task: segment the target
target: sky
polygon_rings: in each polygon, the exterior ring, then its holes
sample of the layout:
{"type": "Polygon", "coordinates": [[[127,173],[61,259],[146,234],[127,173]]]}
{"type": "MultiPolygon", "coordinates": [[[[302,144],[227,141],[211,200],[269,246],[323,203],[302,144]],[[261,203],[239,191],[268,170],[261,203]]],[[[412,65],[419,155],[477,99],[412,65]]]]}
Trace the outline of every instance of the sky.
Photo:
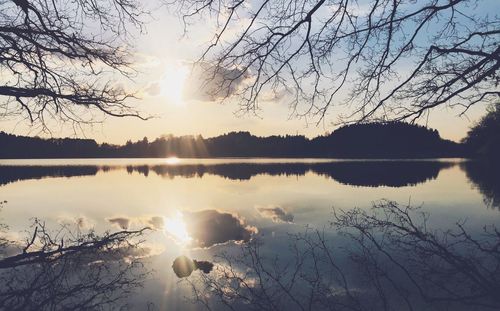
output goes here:
{"type": "MultiPolygon", "coordinates": [[[[92,138],[100,142],[121,144],[129,140],[137,140],[147,137],[151,140],[166,134],[181,135],[200,135],[210,137],[233,131],[248,131],[258,136],[293,134],[298,134],[312,137],[333,131],[337,127],[338,115],[346,111],[344,107],[331,107],[323,120],[318,125],[315,119],[309,120],[290,117],[291,112],[286,101],[267,101],[262,104],[257,114],[250,113],[244,114],[238,113],[239,106],[235,103],[221,103],[194,95],[190,63],[198,57],[213,33],[213,28],[202,20],[193,25],[187,35],[183,37],[183,27],[181,21],[165,9],[159,9],[153,12],[152,19],[146,26],[146,33],[134,37],[134,66],[140,72],[130,87],[139,92],[140,98],[130,102],[144,114],[153,117],[146,121],[133,118],[117,118],[109,117],[101,124],[96,124],[76,133],[80,137],[92,138]]],[[[461,111],[443,107],[433,110],[428,118],[420,120],[419,123],[438,129],[442,137],[457,141],[464,137],[467,131],[485,112],[485,106],[477,105],[470,109],[466,116],[459,116],[461,111]]],[[[20,135],[33,135],[48,136],[30,127],[29,124],[10,119],[0,121],[0,130],[20,135]]],[[[73,128],[65,126],[55,126],[51,128],[53,137],[75,136],[73,128]]],[[[493,1],[485,1],[485,9],[495,10],[499,6],[493,1]]]]}

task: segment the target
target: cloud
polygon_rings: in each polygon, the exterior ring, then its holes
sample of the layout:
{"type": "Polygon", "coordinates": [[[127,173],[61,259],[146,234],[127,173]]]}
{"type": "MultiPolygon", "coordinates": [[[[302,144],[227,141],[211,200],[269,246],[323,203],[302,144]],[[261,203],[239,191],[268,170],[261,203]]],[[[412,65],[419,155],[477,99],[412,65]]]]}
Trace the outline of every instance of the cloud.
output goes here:
{"type": "Polygon", "coordinates": [[[294,218],[293,214],[278,206],[274,207],[257,207],[257,209],[261,215],[263,217],[272,219],[273,222],[292,223],[294,218]]]}
{"type": "Polygon", "coordinates": [[[162,230],[164,227],[164,218],[160,216],[156,216],[148,217],[150,216],[138,217],[131,217],[121,216],[119,217],[107,218],[106,220],[113,225],[117,226],[120,229],[124,230],[128,229],[133,225],[143,227],[148,226],[156,230],[162,230]]]}
{"type": "Polygon", "coordinates": [[[147,220],[147,223],[153,227],[153,229],[160,230],[164,228],[164,218],[160,216],[154,216],[147,220]]]}
{"type": "Polygon", "coordinates": [[[155,69],[164,65],[164,63],[163,59],[156,56],[142,53],[135,53],[134,56],[134,65],[133,63],[134,68],[140,69],[144,71],[149,70],[155,69]]]}
{"type": "Polygon", "coordinates": [[[232,96],[239,90],[241,86],[248,77],[247,74],[236,68],[231,69],[227,68],[217,67],[207,63],[200,63],[192,66],[192,69],[186,80],[183,92],[183,98],[187,100],[194,100],[214,102],[232,96]]]}
{"type": "Polygon", "coordinates": [[[85,216],[81,216],[75,217],[63,215],[58,217],[58,222],[61,224],[72,225],[76,225],[78,228],[86,230],[93,228],[95,225],[94,221],[93,221],[85,216]]]}
{"type": "Polygon", "coordinates": [[[129,229],[133,224],[138,225],[142,227],[146,226],[151,227],[156,230],[161,230],[165,227],[165,222],[164,218],[160,216],[144,217],[131,217],[119,216],[121,217],[106,218],[107,221],[112,224],[123,230],[129,229]]]}
{"type": "Polygon", "coordinates": [[[147,258],[155,256],[162,254],[165,250],[164,246],[160,244],[144,244],[140,243],[140,244],[128,246],[124,245],[123,246],[106,248],[101,250],[96,250],[93,252],[88,254],[88,256],[80,256],[79,260],[82,261],[83,260],[88,261],[89,264],[98,264],[116,262],[122,261],[130,263],[135,260],[147,258]]]}
{"type": "MultiPolygon", "coordinates": [[[[215,245],[222,244],[232,241],[239,243],[249,242],[253,235],[258,232],[257,228],[246,224],[242,218],[236,215],[215,210],[203,210],[194,212],[182,212],[182,220],[185,225],[185,230],[190,239],[191,246],[198,248],[208,248],[215,245]]],[[[165,230],[165,218],[161,216],[155,216],[127,217],[121,216],[106,219],[108,222],[122,230],[128,229],[132,226],[149,226],[156,230],[165,230]]]]}
{"type": "Polygon", "coordinates": [[[266,90],[262,90],[261,94],[259,94],[259,101],[265,102],[268,103],[278,103],[287,98],[288,96],[293,95],[293,92],[289,89],[264,89],[266,90]]]}
{"type": "Polygon", "coordinates": [[[150,257],[161,254],[165,251],[163,245],[159,244],[147,244],[136,247],[123,248],[123,257],[126,258],[132,258],[134,259],[150,257]]]}
{"type": "Polygon", "coordinates": [[[222,244],[232,241],[239,243],[247,242],[258,232],[257,228],[245,224],[243,219],[235,215],[228,213],[220,212],[216,210],[202,210],[204,211],[190,212],[184,212],[183,215],[187,230],[192,240],[193,246],[203,248],[208,248],[215,245],[222,244]]]}
{"type": "Polygon", "coordinates": [[[126,217],[116,217],[114,218],[108,218],[107,221],[114,225],[118,226],[120,229],[125,230],[129,228],[131,221],[131,219],[126,217]]]}
{"type": "Polygon", "coordinates": [[[4,258],[13,256],[22,253],[22,249],[23,249],[21,241],[12,241],[8,240],[2,236],[0,236],[0,242],[4,243],[0,246],[0,258],[4,259],[4,258]]]}
{"type": "Polygon", "coordinates": [[[160,95],[161,91],[161,86],[159,82],[157,81],[151,83],[144,89],[144,93],[148,95],[149,96],[156,96],[160,95]]]}

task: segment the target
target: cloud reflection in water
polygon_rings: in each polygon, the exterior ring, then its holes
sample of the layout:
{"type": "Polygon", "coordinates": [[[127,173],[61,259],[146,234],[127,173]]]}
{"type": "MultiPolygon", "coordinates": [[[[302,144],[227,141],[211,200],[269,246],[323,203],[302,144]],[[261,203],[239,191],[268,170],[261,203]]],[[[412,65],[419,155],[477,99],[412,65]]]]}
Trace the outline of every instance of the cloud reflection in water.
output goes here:
{"type": "Polygon", "coordinates": [[[208,248],[215,245],[222,244],[232,241],[239,243],[247,242],[258,232],[257,228],[249,225],[246,225],[243,219],[236,215],[215,210],[201,210],[203,211],[189,212],[185,212],[183,213],[187,231],[192,238],[192,246],[200,248],[208,248]]]}
{"type": "Polygon", "coordinates": [[[266,218],[270,218],[273,222],[278,223],[293,223],[294,218],[293,214],[289,212],[283,208],[279,206],[275,206],[273,207],[256,207],[258,211],[261,215],[262,216],[266,218]]]}

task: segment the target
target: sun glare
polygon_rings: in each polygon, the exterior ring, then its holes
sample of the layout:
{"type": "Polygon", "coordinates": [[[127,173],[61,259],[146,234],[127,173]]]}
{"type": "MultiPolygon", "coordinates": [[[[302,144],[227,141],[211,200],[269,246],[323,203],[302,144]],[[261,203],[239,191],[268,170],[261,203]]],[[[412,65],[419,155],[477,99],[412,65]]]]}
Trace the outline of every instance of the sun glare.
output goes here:
{"type": "Polygon", "coordinates": [[[161,95],[166,98],[170,102],[176,104],[181,104],[183,99],[183,93],[184,85],[186,81],[188,74],[188,70],[185,66],[179,65],[171,65],[167,67],[161,82],[161,95]]]}
{"type": "Polygon", "coordinates": [[[166,234],[170,236],[177,242],[180,244],[187,244],[191,239],[187,231],[187,228],[183,218],[182,214],[178,212],[174,217],[165,218],[164,229],[166,234]]]}
{"type": "Polygon", "coordinates": [[[165,159],[166,164],[173,165],[178,164],[180,161],[180,159],[176,157],[169,157],[165,159]]]}

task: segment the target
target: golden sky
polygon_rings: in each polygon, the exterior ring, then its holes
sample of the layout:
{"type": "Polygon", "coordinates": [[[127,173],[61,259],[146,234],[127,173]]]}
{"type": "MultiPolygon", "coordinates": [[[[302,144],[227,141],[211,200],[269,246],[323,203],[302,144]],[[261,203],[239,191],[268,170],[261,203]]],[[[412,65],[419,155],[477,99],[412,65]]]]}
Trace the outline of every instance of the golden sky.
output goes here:
{"type": "MultiPolygon", "coordinates": [[[[202,21],[192,27],[188,35],[183,37],[183,27],[179,19],[169,14],[164,9],[154,13],[154,20],[147,24],[147,33],[136,36],[134,46],[136,46],[134,64],[139,73],[134,82],[128,86],[139,93],[141,98],[130,102],[146,115],[152,115],[152,119],[146,121],[130,118],[107,118],[103,123],[84,128],[83,135],[80,130],[77,135],[95,139],[99,142],[123,143],[129,139],[136,140],[146,137],[153,139],[165,134],[182,135],[201,135],[209,137],[233,131],[247,131],[260,136],[270,135],[299,134],[311,137],[335,130],[339,114],[347,112],[348,107],[332,106],[323,120],[317,125],[317,119],[306,120],[292,117],[286,100],[275,100],[271,98],[263,102],[257,114],[249,113],[245,114],[237,113],[239,106],[235,103],[228,103],[221,105],[217,99],[200,96],[190,63],[197,59],[211,37],[213,29],[202,21]]],[[[461,111],[443,107],[432,111],[428,118],[420,120],[420,123],[439,130],[442,137],[458,141],[465,135],[469,127],[484,114],[485,107],[478,105],[471,108],[466,116],[458,116],[461,111]]],[[[2,120],[0,124],[0,130],[21,135],[33,135],[61,137],[66,136],[74,136],[75,131],[71,125],[56,125],[51,128],[52,134],[44,134],[24,123],[17,120],[2,120]]]]}

